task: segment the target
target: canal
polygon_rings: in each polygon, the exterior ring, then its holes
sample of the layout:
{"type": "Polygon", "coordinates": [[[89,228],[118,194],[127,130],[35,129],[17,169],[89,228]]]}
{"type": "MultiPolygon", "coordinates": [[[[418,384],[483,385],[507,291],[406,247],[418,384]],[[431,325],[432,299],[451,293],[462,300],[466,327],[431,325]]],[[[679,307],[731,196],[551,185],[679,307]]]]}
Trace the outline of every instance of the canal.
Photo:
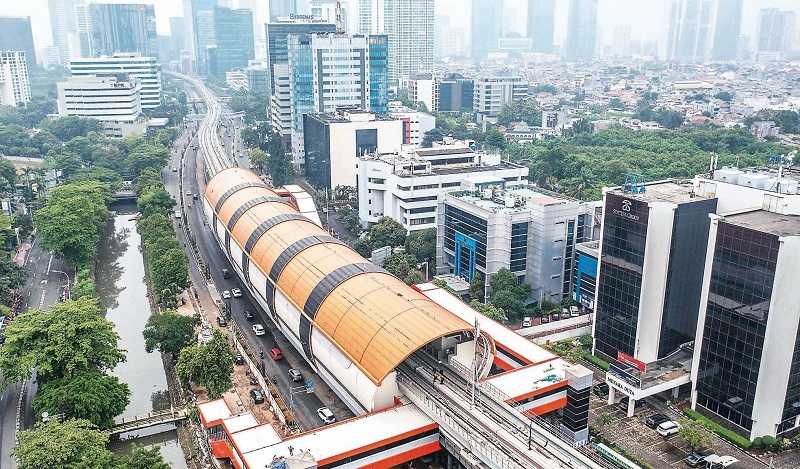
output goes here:
{"type": "MultiPolygon", "coordinates": [[[[146,353],[142,332],[151,313],[144,276],[144,263],[140,249],[141,241],[133,219],[136,212],[135,204],[116,204],[112,209],[116,212],[99,251],[96,275],[97,292],[107,311],[106,317],[113,322],[120,337],[119,346],[126,351],[127,359],[113,370],[113,374],[130,387],[130,403],[121,415],[126,418],[168,408],[170,404],[165,373],[159,353],[146,353]]],[[[116,452],[128,452],[136,445],[142,447],[158,447],[166,462],[173,468],[182,469],[187,468],[174,425],[169,424],[164,432],[164,427],[139,432],[122,434],[120,440],[113,443],[111,448],[116,452]]]]}

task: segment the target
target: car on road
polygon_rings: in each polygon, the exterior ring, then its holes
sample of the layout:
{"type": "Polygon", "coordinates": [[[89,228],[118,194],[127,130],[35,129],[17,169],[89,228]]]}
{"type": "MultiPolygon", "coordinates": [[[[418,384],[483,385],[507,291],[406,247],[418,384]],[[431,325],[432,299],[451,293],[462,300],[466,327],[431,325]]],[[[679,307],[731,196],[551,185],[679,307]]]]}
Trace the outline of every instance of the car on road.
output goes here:
{"type": "Polygon", "coordinates": [[[245,361],[242,355],[238,353],[234,355],[234,363],[238,365],[242,365],[246,362],[245,361]]]}
{"type": "Polygon", "coordinates": [[[303,377],[301,372],[299,370],[292,368],[291,367],[288,371],[289,376],[293,382],[299,382],[303,381],[303,377]]]}
{"type": "Polygon", "coordinates": [[[326,424],[331,424],[336,422],[336,417],[330,409],[326,407],[322,407],[317,409],[317,413],[321,420],[326,424]]]}
{"type": "Polygon", "coordinates": [[[523,319],[521,327],[525,328],[526,327],[531,327],[532,323],[531,317],[526,317],[523,317],[523,319]]]}
{"type": "Polygon", "coordinates": [[[258,389],[252,389],[251,388],[250,393],[251,398],[255,404],[260,404],[264,402],[264,396],[262,392],[258,389]]]}
{"type": "Polygon", "coordinates": [[[182,217],[182,215],[180,209],[175,209],[174,214],[174,218],[177,219],[181,219],[182,217]]]}
{"type": "Polygon", "coordinates": [[[230,299],[231,297],[231,292],[228,290],[224,290],[222,293],[223,300],[224,299],[230,299]]]}
{"type": "Polygon", "coordinates": [[[192,196],[192,192],[190,191],[186,191],[185,194],[187,197],[192,196]]]}
{"type": "Polygon", "coordinates": [[[656,429],[657,433],[665,438],[674,434],[678,433],[680,427],[678,423],[670,420],[666,422],[661,423],[656,429]]]}
{"type": "Polygon", "coordinates": [[[245,310],[244,312],[244,316],[247,321],[251,321],[255,319],[255,318],[254,314],[250,311],[249,310],[245,310]]]}
{"type": "Polygon", "coordinates": [[[652,429],[657,428],[661,424],[671,420],[668,416],[664,415],[665,414],[656,413],[645,418],[644,422],[646,426],[652,429]]]}
{"type": "Polygon", "coordinates": [[[693,468],[704,467],[706,466],[706,461],[708,457],[717,456],[713,453],[705,454],[702,452],[697,451],[693,451],[684,459],[684,463],[688,466],[693,468]]]}
{"type": "Polygon", "coordinates": [[[606,383],[602,382],[601,382],[593,386],[593,393],[598,396],[600,397],[604,397],[608,396],[609,392],[609,387],[606,383]]]}
{"type": "Polygon", "coordinates": [[[171,171],[173,172],[177,172],[177,168],[176,167],[172,167],[171,171]]]}
{"type": "Polygon", "coordinates": [[[208,326],[204,326],[201,330],[200,334],[199,335],[199,342],[202,344],[206,343],[211,340],[212,336],[213,336],[213,332],[212,328],[208,326]]]}
{"type": "Polygon", "coordinates": [[[259,385],[258,379],[252,374],[250,374],[249,377],[249,383],[252,385],[259,385]]]}
{"type": "Polygon", "coordinates": [[[578,317],[580,314],[579,308],[577,306],[573,305],[574,306],[570,306],[570,317],[578,317]]]}
{"type": "Polygon", "coordinates": [[[263,325],[261,324],[253,324],[252,328],[256,336],[261,336],[265,335],[265,330],[263,325]]]}
{"type": "Polygon", "coordinates": [[[194,193],[193,195],[192,193],[192,197],[194,200],[198,200],[199,199],[199,195],[198,193],[194,193]]]}
{"type": "Polygon", "coordinates": [[[238,298],[242,297],[242,290],[238,288],[234,288],[232,291],[232,293],[233,297],[238,298]]]}
{"type": "Polygon", "coordinates": [[[221,327],[225,327],[227,326],[227,322],[224,316],[220,315],[218,315],[217,318],[217,324],[221,327]]]}
{"type": "Polygon", "coordinates": [[[225,279],[229,279],[231,276],[229,269],[225,268],[222,269],[223,278],[225,279]]]}
{"type": "Polygon", "coordinates": [[[282,352],[280,348],[275,347],[271,349],[270,348],[269,354],[271,358],[275,361],[280,361],[283,357],[282,352]]]}

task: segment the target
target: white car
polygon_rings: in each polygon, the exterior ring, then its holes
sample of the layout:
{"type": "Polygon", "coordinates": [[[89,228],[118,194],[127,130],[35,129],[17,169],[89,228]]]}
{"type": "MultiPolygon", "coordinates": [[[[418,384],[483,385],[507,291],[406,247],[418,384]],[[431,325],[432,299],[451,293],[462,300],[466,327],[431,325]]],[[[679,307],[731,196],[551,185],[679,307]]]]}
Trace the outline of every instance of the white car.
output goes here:
{"type": "Polygon", "coordinates": [[[739,461],[735,457],[729,456],[724,456],[712,455],[705,458],[705,462],[710,469],[720,469],[725,468],[739,461]]]}
{"type": "Polygon", "coordinates": [[[238,288],[234,288],[232,291],[232,293],[233,297],[238,298],[242,297],[242,290],[238,288]]]}
{"type": "Polygon", "coordinates": [[[336,422],[336,418],[332,411],[326,407],[322,407],[317,409],[317,413],[321,420],[326,424],[330,424],[336,422]]]}
{"type": "Polygon", "coordinates": [[[531,327],[532,323],[532,321],[530,317],[523,317],[522,326],[523,327],[531,327]]]}
{"type": "Polygon", "coordinates": [[[573,317],[578,317],[580,314],[579,309],[578,307],[573,305],[574,306],[570,306],[570,316],[573,317]]]}
{"type": "Polygon", "coordinates": [[[204,326],[201,331],[198,339],[201,344],[204,344],[210,341],[213,335],[213,329],[209,326],[204,326]]]}
{"type": "Polygon", "coordinates": [[[664,437],[667,437],[674,434],[678,433],[680,428],[679,424],[673,421],[668,421],[659,425],[656,429],[657,433],[664,437]]]}
{"type": "Polygon", "coordinates": [[[231,297],[231,292],[228,290],[224,290],[222,293],[223,300],[224,299],[230,299],[231,297]]]}
{"type": "Polygon", "coordinates": [[[253,324],[252,328],[256,336],[261,336],[265,335],[265,330],[263,325],[259,324],[253,324]]]}

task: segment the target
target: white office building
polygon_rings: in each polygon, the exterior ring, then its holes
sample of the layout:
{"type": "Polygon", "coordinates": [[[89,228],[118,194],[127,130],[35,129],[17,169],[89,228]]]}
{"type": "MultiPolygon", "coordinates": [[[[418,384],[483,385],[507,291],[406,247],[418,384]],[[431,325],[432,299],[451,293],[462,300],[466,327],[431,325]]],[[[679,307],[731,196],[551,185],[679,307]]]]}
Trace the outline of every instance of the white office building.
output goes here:
{"type": "Polygon", "coordinates": [[[406,89],[410,100],[414,103],[423,103],[430,112],[434,112],[438,110],[439,92],[439,80],[429,73],[425,74],[420,74],[401,80],[401,88],[406,89]]]}
{"type": "Polygon", "coordinates": [[[495,187],[510,187],[527,183],[528,167],[501,161],[500,155],[473,151],[466,142],[448,139],[429,148],[406,149],[399,153],[362,155],[358,160],[359,219],[364,227],[376,222],[383,216],[387,216],[399,222],[409,231],[436,227],[437,196],[444,191],[490,186],[495,187]]]}
{"type": "Polygon", "coordinates": [[[407,108],[398,101],[389,103],[389,116],[403,121],[403,145],[421,146],[425,135],[429,131],[435,128],[436,122],[435,116],[431,114],[426,113],[407,108]]]}
{"type": "Polygon", "coordinates": [[[485,118],[494,119],[498,116],[503,107],[507,105],[521,100],[528,96],[528,84],[524,77],[519,75],[505,75],[501,74],[482,77],[474,81],[473,111],[477,114],[479,123],[485,118]]]}
{"type": "Polygon", "coordinates": [[[292,124],[292,112],[290,88],[289,69],[288,64],[273,64],[273,71],[274,85],[270,103],[270,113],[272,126],[273,130],[279,134],[284,144],[284,148],[291,148],[292,124]]]}
{"type": "Polygon", "coordinates": [[[25,54],[23,51],[0,51],[0,105],[3,105],[15,107],[21,104],[25,104],[31,100],[31,96],[29,78],[25,54]]]}
{"type": "Polygon", "coordinates": [[[70,71],[73,76],[112,76],[127,75],[135,79],[141,85],[141,109],[151,109],[159,107],[161,103],[162,88],[161,75],[161,66],[156,57],[147,57],[134,53],[120,53],[109,56],[78,58],[70,61],[70,71]]]}
{"type": "Polygon", "coordinates": [[[248,76],[246,72],[240,69],[236,69],[225,72],[226,84],[229,88],[239,91],[245,91],[249,89],[249,85],[248,76]]]}
{"type": "Polygon", "coordinates": [[[58,94],[58,112],[60,116],[74,116],[97,119],[102,122],[105,134],[111,137],[122,138],[143,135],[146,130],[146,120],[142,116],[140,99],[141,85],[134,80],[120,80],[114,77],[78,76],[57,84],[58,94]]]}

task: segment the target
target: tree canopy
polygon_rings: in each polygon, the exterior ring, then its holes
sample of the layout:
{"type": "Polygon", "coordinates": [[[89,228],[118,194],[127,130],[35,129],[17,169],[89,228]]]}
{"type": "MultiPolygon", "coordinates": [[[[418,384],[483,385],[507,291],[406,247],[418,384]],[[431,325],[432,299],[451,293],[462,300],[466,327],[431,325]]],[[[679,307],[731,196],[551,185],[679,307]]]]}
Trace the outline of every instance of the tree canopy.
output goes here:
{"type": "Polygon", "coordinates": [[[371,249],[377,249],[381,247],[388,246],[396,247],[405,245],[406,235],[406,229],[400,223],[389,217],[380,217],[378,222],[371,226],[369,233],[369,237],[371,249]]]}
{"type": "Polygon", "coordinates": [[[504,268],[491,275],[490,279],[491,293],[491,304],[502,309],[507,314],[515,316],[520,316],[524,311],[524,303],[530,293],[530,285],[526,284],[520,284],[514,274],[509,270],[504,268]]]}
{"type": "Polygon", "coordinates": [[[129,402],[130,391],[127,384],[120,382],[116,376],[107,375],[95,370],[80,373],[71,378],[54,379],[44,383],[37,393],[33,401],[33,406],[38,416],[45,410],[51,415],[63,414],[68,418],[82,418],[88,420],[100,428],[107,428],[113,425],[113,420],[115,416],[123,412],[129,402]]]}
{"type": "Polygon", "coordinates": [[[514,122],[524,122],[531,126],[541,126],[542,120],[541,110],[533,99],[526,99],[514,102],[504,106],[501,110],[497,118],[498,125],[508,125],[514,122]]]}
{"type": "Polygon", "coordinates": [[[45,423],[39,423],[32,429],[19,432],[19,443],[12,451],[19,469],[35,469],[48,468],[71,469],[111,469],[113,455],[106,447],[109,440],[107,435],[99,430],[90,422],[86,420],[67,420],[62,423],[55,419],[51,419],[45,423]]]}
{"type": "Polygon", "coordinates": [[[210,398],[218,397],[232,387],[231,376],[233,369],[233,352],[224,335],[220,331],[215,331],[210,341],[205,344],[194,344],[182,349],[176,367],[178,375],[182,380],[193,382],[205,388],[210,398]]]}
{"type": "Polygon", "coordinates": [[[137,447],[128,454],[116,456],[114,461],[116,469],[170,469],[170,467],[164,460],[158,447],[147,448],[137,447]]]}
{"type": "Polygon", "coordinates": [[[145,340],[145,347],[148,353],[156,350],[176,356],[182,349],[194,341],[194,328],[197,322],[196,318],[189,316],[181,315],[173,310],[166,310],[161,312],[155,313],[149,317],[143,333],[145,340]]]}
{"type": "Polygon", "coordinates": [[[414,256],[418,262],[429,262],[429,270],[433,272],[436,253],[436,228],[428,228],[428,229],[413,231],[407,236],[405,243],[406,252],[414,256]]]}

